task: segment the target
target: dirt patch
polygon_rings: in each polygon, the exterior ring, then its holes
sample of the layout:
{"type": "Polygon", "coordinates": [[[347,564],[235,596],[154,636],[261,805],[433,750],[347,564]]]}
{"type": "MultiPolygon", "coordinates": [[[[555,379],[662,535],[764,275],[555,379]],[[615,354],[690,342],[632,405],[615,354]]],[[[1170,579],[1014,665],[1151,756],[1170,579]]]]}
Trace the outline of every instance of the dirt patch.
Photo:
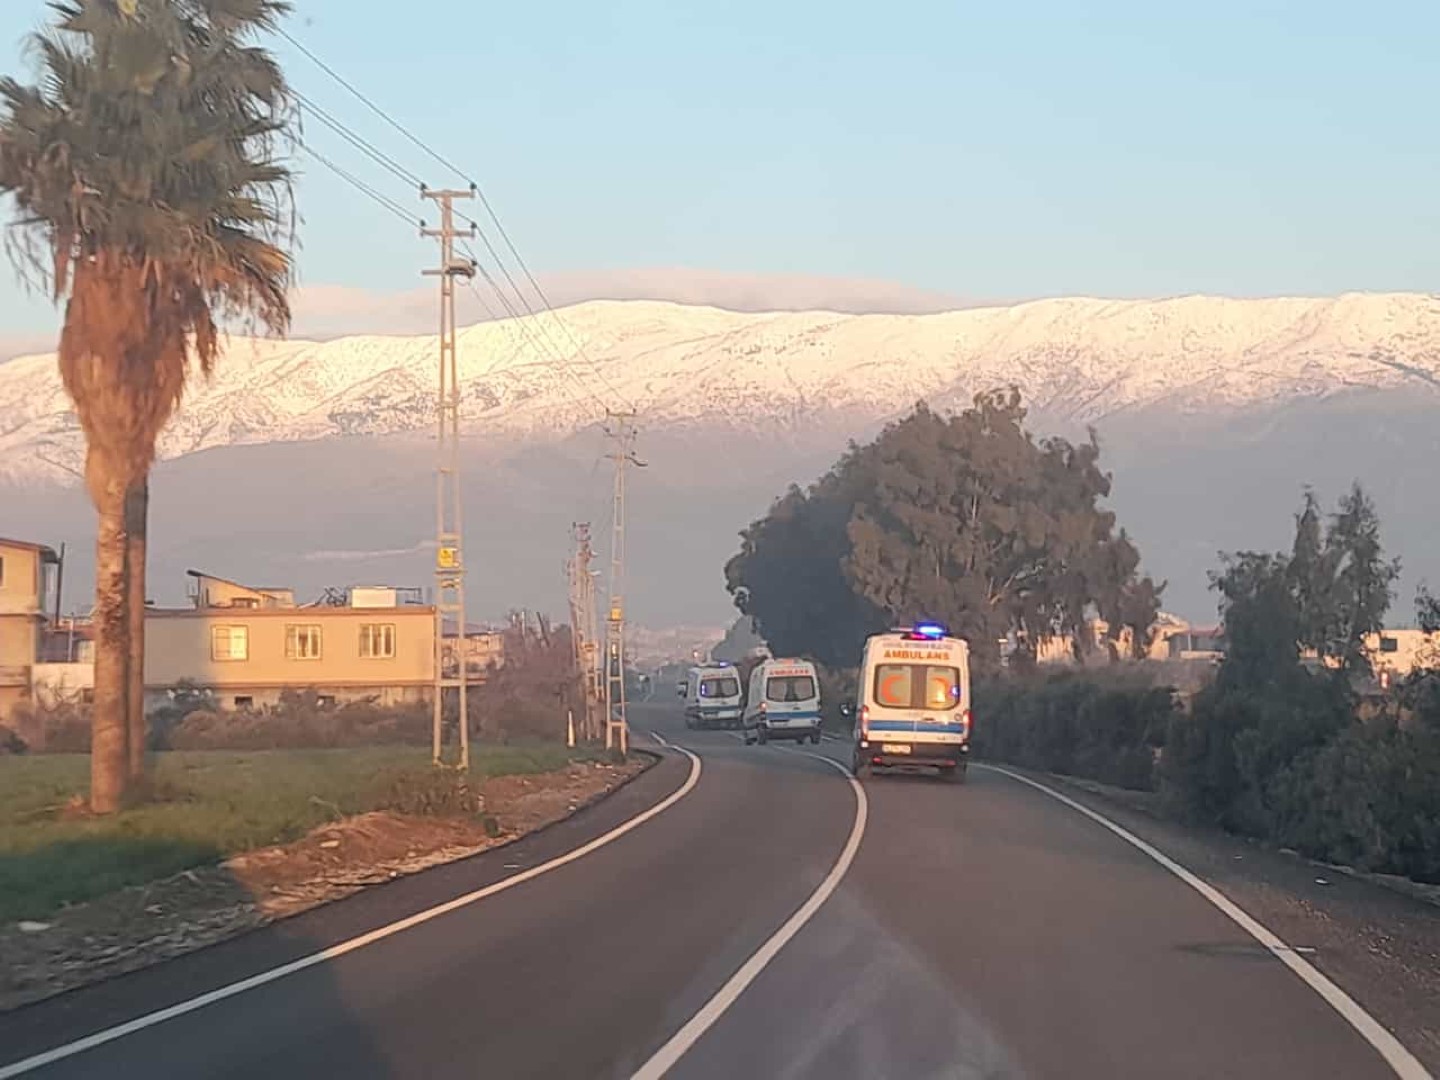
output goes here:
{"type": "Polygon", "coordinates": [[[369,886],[478,853],[559,821],[613,791],[654,762],[648,756],[621,766],[594,763],[574,764],[562,772],[489,778],[480,788],[485,812],[478,818],[429,818],[378,810],[320,826],[293,844],[250,851],[216,866],[200,868],[68,908],[45,923],[20,922],[0,929],[0,1012],[36,1001],[57,993],[171,958],[352,894],[369,886]]]}

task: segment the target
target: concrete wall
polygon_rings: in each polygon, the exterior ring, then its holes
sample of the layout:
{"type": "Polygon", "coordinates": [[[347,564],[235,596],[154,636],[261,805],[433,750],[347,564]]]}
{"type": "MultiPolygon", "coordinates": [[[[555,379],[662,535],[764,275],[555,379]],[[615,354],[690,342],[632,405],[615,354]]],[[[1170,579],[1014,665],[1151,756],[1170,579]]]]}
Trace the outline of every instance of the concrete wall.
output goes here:
{"type": "Polygon", "coordinates": [[[94,688],[94,663],[39,663],[34,666],[32,677],[33,696],[36,704],[44,709],[67,703],[76,704],[85,702],[94,688]]]}
{"type": "Polygon", "coordinates": [[[23,614],[32,615],[40,613],[40,600],[43,590],[40,553],[33,549],[0,544],[0,614],[23,614]]]}

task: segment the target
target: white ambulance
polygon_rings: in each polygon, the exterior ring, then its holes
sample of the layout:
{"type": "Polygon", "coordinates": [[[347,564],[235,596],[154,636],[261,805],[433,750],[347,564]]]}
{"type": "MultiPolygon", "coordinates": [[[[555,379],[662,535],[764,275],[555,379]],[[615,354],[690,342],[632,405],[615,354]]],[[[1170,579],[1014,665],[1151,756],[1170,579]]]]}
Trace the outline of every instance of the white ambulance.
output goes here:
{"type": "Polygon", "coordinates": [[[685,698],[684,713],[686,726],[690,728],[708,728],[715,727],[740,728],[743,712],[743,688],[738,670],[732,664],[716,662],[690,668],[685,683],[680,683],[677,688],[681,696],[685,698]]]}
{"type": "Polygon", "coordinates": [[[855,717],[853,771],[859,779],[867,779],[875,768],[932,768],[957,782],[964,782],[968,760],[972,713],[967,641],[949,635],[944,627],[934,624],[921,624],[868,638],[858,676],[856,705],[843,711],[855,717]]]}
{"type": "Polygon", "coordinates": [[[821,740],[821,712],[818,678],[813,664],[804,660],[771,658],[758,663],[751,673],[745,709],[745,742],[750,743],[786,739],[802,742],[808,739],[817,745],[821,740]]]}

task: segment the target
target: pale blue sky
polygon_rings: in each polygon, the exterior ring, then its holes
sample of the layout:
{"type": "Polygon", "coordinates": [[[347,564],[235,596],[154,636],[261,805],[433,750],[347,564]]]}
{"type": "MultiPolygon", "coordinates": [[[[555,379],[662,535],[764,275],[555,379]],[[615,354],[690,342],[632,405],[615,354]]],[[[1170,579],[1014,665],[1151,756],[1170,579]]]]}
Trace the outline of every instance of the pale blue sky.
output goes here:
{"type": "MultiPolygon", "coordinates": [[[[1428,0],[1352,4],[1330,0],[1173,2],[1040,0],[1010,3],[633,0],[501,4],[480,0],[299,0],[291,32],[443,152],[476,173],[536,273],[670,266],[884,279],[961,296],[1269,294],[1440,289],[1440,5],[1428,0]]],[[[384,290],[413,289],[432,249],[318,167],[303,161],[303,282],[384,290]]],[[[275,43],[297,87],[436,184],[452,182],[283,41],[275,43]]],[[[5,0],[0,6],[0,71],[24,70],[19,39],[46,15],[43,0],[5,0]]],[[[0,290],[0,338],[47,332],[55,319],[43,303],[18,297],[7,275],[0,290]]],[[[404,188],[317,126],[313,142],[388,193],[406,201],[404,188]]]]}

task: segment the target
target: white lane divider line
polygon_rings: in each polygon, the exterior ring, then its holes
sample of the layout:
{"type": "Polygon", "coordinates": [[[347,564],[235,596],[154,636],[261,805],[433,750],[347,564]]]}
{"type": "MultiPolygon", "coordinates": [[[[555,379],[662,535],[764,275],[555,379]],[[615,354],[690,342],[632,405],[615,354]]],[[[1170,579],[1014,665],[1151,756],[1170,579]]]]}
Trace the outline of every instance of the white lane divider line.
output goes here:
{"type": "Polygon", "coordinates": [[[1099,824],[1148,856],[1192,888],[1260,943],[1342,1016],[1381,1056],[1401,1080],[1434,1080],[1431,1073],[1398,1039],[1338,986],[1299,954],[1306,950],[1292,948],[1213,886],[1150,844],[1094,810],[1052,788],[1003,767],[988,764],[980,766],[1032,787],[1061,802],[1099,824]]]}
{"type": "Polygon", "coordinates": [[[654,806],[635,815],[608,832],[575,849],[532,868],[397,921],[283,965],[32,1056],[0,1068],[0,1080],[12,1078],[93,1049],[338,958],[505,891],[578,860],[606,846],[677,804],[697,786],[702,770],[700,757],[683,748],[676,748],[690,760],[689,774],[681,787],[654,806]]]}
{"type": "Polygon", "coordinates": [[[868,802],[864,789],[843,765],[821,755],[799,750],[794,752],[825,762],[846,777],[855,796],[856,806],[852,829],[839,857],[826,877],[798,910],[747,960],[700,1010],[633,1074],[632,1080],[660,1080],[724,1014],[815,914],[839,885],[853,862],[864,834],[868,817],[868,802]]]}

